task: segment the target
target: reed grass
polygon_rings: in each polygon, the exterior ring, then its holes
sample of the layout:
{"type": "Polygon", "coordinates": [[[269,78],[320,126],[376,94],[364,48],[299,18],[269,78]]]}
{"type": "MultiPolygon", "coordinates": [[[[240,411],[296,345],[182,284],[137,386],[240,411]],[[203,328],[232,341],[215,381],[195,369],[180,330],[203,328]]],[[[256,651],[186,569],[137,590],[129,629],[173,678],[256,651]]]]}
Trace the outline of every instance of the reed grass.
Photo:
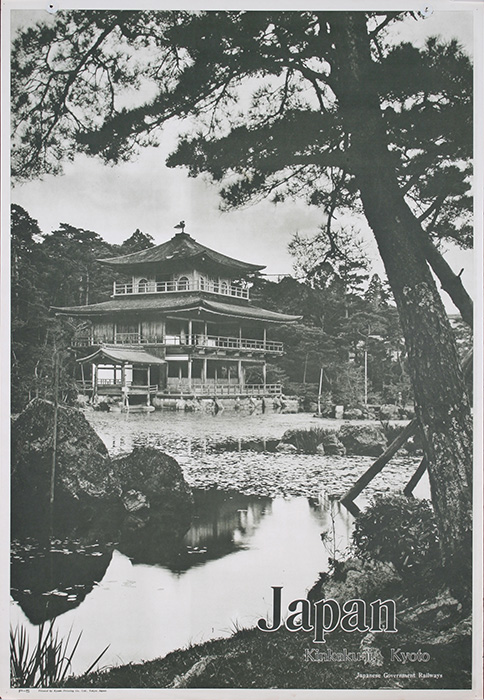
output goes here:
{"type": "MultiPolygon", "coordinates": [[[[37,639],[35,645],[31,646],[28,637],[26,629],[22,624],[10,630],[10,662],[12,687],[30,688],[39,687],[53,687],[62,683],[72,672],[72,661],[80,642],[82,631],[71,645],[71,630],[66,638],[60,638],[58,631],[54,629],[55,618],[48,623],[43,623],[39,626],[37,639]]],[[[90,666],[85,673],[89,673],[97,664],[109,647],[109,644],[90,666]]]]}

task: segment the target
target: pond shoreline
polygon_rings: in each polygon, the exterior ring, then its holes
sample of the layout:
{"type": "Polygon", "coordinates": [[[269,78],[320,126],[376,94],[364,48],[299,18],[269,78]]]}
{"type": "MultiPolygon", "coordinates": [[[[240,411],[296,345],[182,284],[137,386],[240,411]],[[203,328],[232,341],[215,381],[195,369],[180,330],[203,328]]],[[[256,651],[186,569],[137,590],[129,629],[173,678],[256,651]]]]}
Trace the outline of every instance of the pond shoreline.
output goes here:
{"type": "MultiPolygon", "coordinates": [[[[327,635],[327,645],[314,644],[311,635],[301,630],[295,633],[289,632],[284,626],[268,635],[256,627],[238,630],[228,639],[217,639],[171,652],[164,657],[136,664],[121,665],[67,680],[62,688],[198,688],[347,689],[465,689],[471,687],[471,619],[460,612],[458,604],[447,591],[441,591],[432,598],[408,597],[402,582],[395,581],[391,595],[402,612],[398,617],[398,635],[348,634],[339,629],[327,635]],[[404,653],[410,654],[411,661],[405,658],[404,653]]],[[[381,595],[381,584],[373,594],[381,595]]],[[[339,591],[344,594],[344,584],[339,591]]]]}

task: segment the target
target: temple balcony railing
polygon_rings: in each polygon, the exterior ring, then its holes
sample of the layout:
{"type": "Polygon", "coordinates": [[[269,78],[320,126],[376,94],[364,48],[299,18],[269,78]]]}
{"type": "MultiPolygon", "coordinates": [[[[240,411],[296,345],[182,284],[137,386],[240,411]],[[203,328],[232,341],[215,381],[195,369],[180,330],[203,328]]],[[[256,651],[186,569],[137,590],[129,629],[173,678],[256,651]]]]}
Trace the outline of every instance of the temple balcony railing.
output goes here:
{"type": "MultiPolygon", "coordinates": [[[[98,390],[109,389],[122,391],[123,386],[122,381],[106,378],[99,378],[96,385],[98,390]]],[[[135,384],[130,381],[126,381],[126,385],[130,391],[134,392],[139,391],[145,391],[156,392],[159,388],[158,384],[135,384]]],[[[92,380],[76,380],[76,385],[79,390],[87,390],[91,391],[94,387],[94,384],[92,380]]]]}
{"type": "Polygon", "coordinates": [[[221,397],[226,396],[281,396],[283,388],[281,383],[253,384],[241,384],[237,381],[207,380],[205,382],[199,379],[195,379],[189,380],[185,378],[181,380],[169,377],[167,385],[164,389],[160,389],[160,393],[176,395],[213,396],[221,397]]]}
{"type": "Polygon", "coordinates": [[[278,383],[272,384],[250,384],[245,386],[245,392],[250,396],[279,395],[283,394],[282,393],[282,384],[278,383]]]}
{"type": "Polygon", "coordinates": [[[151,283],[143,282],[136,283],[138,284],[113,282],[113,297],[124,296],[154,294],[160,294],[184,292],[203,291],[224,296],[232,297],[249,300],[249,289],[245,287],[230,285],[226,283],[217,283],[198,280],[191,282],[190,281],[171,281],[151,283]]]}
{"type": "Polygon", "coordinates": [[[222,336],[197,334],[190,335],[167,335],[164,339],[164,344],[168,346],[179,345],[192,346],[201,349],[208,349],[213,348],[217,349],[240,350],[246,350],[277,353],[283,353],[283,343],[276,341],[272,341],[257,339],[251,339],[239,337],[222,336]]]}
{"type": "Polygon", "coordinates": [[[204,351],[221,349],[239,351],[247,351],[280,354],[284,353],[283,342],[237,337],[197,334],[183,334],[159,336],[155,335],[145,335],[138,333],[118,333],[112,336],[83,334],[75,337],[73,341],[73,347],[85,347],[103,344],[135,345],[158,344],[167,346],[179,346],[192,347],[204,351]]]}
{"type": "MultiPolygon", "coordinates": [[[[169,378],[166,388],[161,388],[157,385],[135,385],[128,383],[130,392],[134,393],[138,390],[153,393],[158,392],[165,395],[198,396],[215,396],[219,397],[230,396],[281,396],[283,389],[282,384],[278,383],[256,384],[247,384],[243,385],[236,381],[232,382],[224,382],[220,380],[208,380],[204,381],[197,379],[181,379],[169,378]]],[[[97,386],[98,394],[122,392],[122,384],[113,380],[100,380],[97,386]]],[[[93,380],[78,381],[76,383],[79,392],[93,392],[93,380]]]]}

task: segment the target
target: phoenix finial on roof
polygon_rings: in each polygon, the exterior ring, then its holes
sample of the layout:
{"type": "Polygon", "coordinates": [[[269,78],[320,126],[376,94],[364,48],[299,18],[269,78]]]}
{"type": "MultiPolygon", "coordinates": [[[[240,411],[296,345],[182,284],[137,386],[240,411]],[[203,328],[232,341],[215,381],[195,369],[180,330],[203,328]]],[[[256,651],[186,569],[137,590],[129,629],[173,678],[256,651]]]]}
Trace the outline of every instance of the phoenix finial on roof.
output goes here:
{"type": "Polygon", "coordinates": [[[173,227],[176,229],[180,229],[182,234],[183,233],[185,232],[185,221],[183,220],[181,220],[178,224],[173,227]]]}

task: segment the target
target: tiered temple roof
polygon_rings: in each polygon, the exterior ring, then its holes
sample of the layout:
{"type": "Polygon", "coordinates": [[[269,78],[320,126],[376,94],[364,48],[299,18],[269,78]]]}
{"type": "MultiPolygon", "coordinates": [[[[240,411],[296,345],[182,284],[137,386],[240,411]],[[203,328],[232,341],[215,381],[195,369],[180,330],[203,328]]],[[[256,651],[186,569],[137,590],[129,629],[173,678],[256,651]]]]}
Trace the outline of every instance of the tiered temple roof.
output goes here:
{"type": "Polygon", "coordinates": [[[177,268],[181,264],[195,265],[200,262],[216,267],[238,275],[245,275],[262,270],[265,266],[256,265],[238,260],[213,250],[199,243],[187,233],[179,233],[165,243],[137,252],[113,258],[102,259],[98,262],[117,268],[122,267],[126,270],[133,270],[140,267],[146,268],[147,265],[154,265],[158,271],[169,272],[177,268]]]}

